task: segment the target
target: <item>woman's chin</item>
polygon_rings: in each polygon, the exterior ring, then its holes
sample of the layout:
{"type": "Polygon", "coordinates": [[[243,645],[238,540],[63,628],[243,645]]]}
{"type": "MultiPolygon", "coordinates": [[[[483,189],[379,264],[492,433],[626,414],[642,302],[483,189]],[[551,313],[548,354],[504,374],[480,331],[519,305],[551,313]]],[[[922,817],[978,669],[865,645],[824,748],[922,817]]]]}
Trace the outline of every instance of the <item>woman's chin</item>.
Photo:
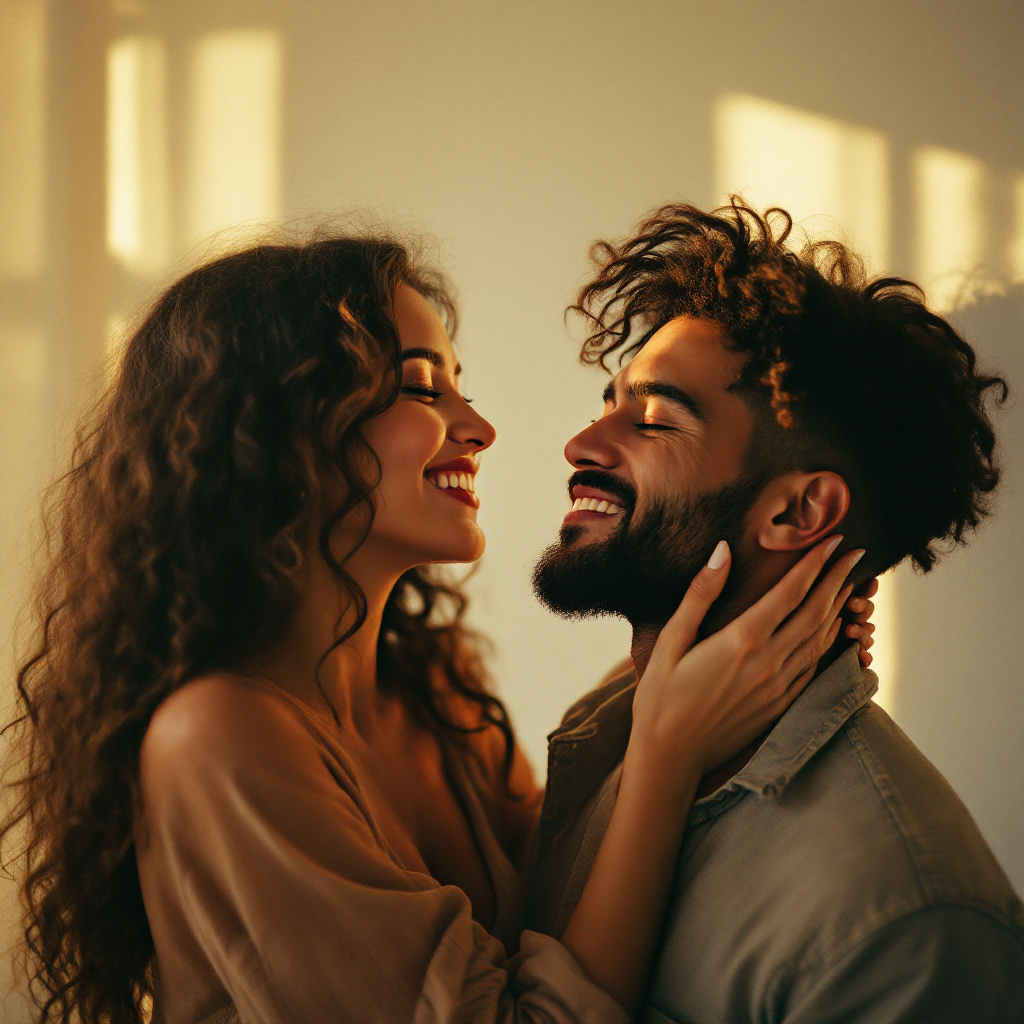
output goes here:
{"type": "Polygon", "coordinates": [[[483,555],[485,547],[485,537],[479,527],[473,524],[473,532],[467,531],[465,536],[457,539],[446,539],[445,543],[434,546],[428,557],[424,557],[424,564],[454,564],[475,562],[483,555]]]}

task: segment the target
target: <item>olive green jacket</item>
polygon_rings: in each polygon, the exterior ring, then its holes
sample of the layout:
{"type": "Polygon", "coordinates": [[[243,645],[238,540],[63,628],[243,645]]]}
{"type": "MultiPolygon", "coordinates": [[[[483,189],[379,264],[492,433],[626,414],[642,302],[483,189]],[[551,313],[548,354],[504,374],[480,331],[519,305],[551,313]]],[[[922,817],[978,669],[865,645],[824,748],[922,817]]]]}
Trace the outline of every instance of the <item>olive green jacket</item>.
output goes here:
{"type": "MultiPolygon", "coordinates": [[[[1021,1024],[1024,1019],[1024,909],[969,814],[946,781],[870,697],[876,688],[875,674],[861,668],[853,647],[808,686],[746,766],[724,787],[697,802],[691,810],[644,1017],[647,1022],[805,1024],[898,1024],[904,1022],[1021,1024]]],[[[610,815],[629,729],[635,677],[631,670],[615,677],[574,705],[550,738],[548,792],[528,864],[528,927],[559,938],[578,901],[610,815]]]]}

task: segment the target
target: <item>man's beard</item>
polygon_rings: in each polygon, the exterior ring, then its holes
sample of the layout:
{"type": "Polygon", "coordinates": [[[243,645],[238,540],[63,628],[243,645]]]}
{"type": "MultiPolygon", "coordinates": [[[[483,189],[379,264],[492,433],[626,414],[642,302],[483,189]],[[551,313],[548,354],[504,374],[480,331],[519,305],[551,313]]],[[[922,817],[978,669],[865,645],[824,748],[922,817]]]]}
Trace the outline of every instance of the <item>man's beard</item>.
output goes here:
{"type": "Polygon", "coordinates": [[[669,501],[657,501],[634,519],[636,495],[632,488],[614,476],[598,470],[583,470],[571,477],[570,488],[580,483],[608,491],[623,501],[625,510],[613,534],[599,543],[577,544],[586,527],[562,526],[558,542],[545,550],[533,571],[533,588],[538,598],[554,612],[570,619],[598,615],[619,615],[635,626],[662,626],[677,609],[692,579],[703,568],[719,540],[727,540],[734,555],[727,587],[715,605],[722,608],[741,587],[746,572],[736,556],[750,510],[766,482],[759,476],[748,476],[719,489],[669,501]]]}

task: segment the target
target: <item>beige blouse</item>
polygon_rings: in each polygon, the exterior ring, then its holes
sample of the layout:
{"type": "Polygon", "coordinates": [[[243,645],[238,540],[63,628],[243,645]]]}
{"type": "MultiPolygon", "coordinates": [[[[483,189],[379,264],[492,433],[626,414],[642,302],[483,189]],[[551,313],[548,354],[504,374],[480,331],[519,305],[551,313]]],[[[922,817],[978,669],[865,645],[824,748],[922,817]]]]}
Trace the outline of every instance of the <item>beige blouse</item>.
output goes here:
{"type": "Polygon", "coordinates": [[[384,810],[372,803],[331,720],[269,684],[234,677],[191,682],[160,706],[146,735],[141,758],[142,808],[137,844],[140,882],[156,950],[155,1024],[300,1024],[401,1021],[444,1024],[459,1022],[628,1022],[628,1017],[615,1000],[591,983],[565,946],[546,936],[526,931],[519,942],[523,906],[518,875],[496,838],[483,805],[470,754],[448,753],[446,772],[466,813],[493,885],[497,913],[492,935],[474,920],[466,893],[402,864],[379,825],[384,810]]]}

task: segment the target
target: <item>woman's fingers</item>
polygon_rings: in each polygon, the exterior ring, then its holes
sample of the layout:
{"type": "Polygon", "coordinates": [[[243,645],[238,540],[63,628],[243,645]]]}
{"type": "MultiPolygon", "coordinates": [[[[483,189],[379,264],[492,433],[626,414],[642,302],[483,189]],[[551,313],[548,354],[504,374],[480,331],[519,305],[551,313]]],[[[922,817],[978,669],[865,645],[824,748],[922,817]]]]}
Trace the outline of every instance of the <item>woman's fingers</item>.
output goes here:
{"type": "Polygon", "coordinates": [[[793,674],[792,680],[778,701],[773,711],[777,716],[783,714],[814,677],[818,663],[823,653],[829,649],[837,638],[841,624],[840,620],[836,617],[820,636],[817,634],[794,652],[793,658],[797,669],[793,674]]]}
{"type": "Polygon", "coordinates": [[[728,577],[732,561],[729,545],[723,540],[715,548],[707,564],[692,581],[679,607],[661,632],[652,653],[651,662],[664,658],[671,667],[692,647],[697,637],[699,628],[710,606],[720,595],[728,577]]]}
{"type": "Polygon", "coordinates": [[[875,609],[874,603],[868,599],[863,597],[852,596],[847,602],[844,609],[850,622],[865,622],[869,620],[875,609]]]}
{"type": "Polygon", "coordinates": [[[842,555],[818,583],[812,593],[775,633],[767,645],[767,651],[776,660],[784,659],[801,644],[810,637],[826,622],[830,623],[841,611],[853,588],[843,590],[847,576],[863,555],[864,549],[857,549],[842,555]]]}
{"type": "Polygon", "coordinates": [[[847,625],[844,631],[845,635],[851,639],[855,639],[862,642],[871,637],[875,630],[875,624],[870,622],[854,622],[847,625]]]}
{"type": "Polygon", "coordinates": [[[768,637],[801,605],[831,554],[842,540],[842,536],[834,536],[819,543],[802,557],[773,588],[731,624],[739,630],[750,629],[755,640],[768,637]]]}
{"type": "Polygon", "coordinates": [[[774,687],[776,695],[765,704],[758,715],[756,727],[759,733],[771,727],[789,708],[814,678],[821,653],[829,648],[835,640],[842,622],[836,616],[829,624],[823,625],[821,633],[810,638],[795,651],[774,678],[774,687]]]}
{"type": "Polygon", "coordinates": [[[787,690],[794,680],[798,680],[805,672],[810,671],[812,677],[823,652],[828,650],[837,637],[842,625],[840,615],[843,605],[853,588],[847,584],[835,597],[824,618],[813,632],[797,644],[793,650],[786,656],[778,675],[779,685],[787,690]]]}

